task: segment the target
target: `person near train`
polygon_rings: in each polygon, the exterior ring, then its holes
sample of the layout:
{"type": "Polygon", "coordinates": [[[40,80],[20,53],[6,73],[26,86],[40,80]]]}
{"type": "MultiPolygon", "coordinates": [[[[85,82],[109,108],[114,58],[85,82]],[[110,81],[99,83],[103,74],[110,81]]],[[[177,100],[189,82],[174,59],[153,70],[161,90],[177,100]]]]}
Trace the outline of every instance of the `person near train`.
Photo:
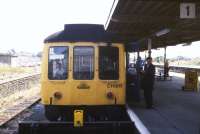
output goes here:
{"type": "Polygon", "coordinates": [[[152,58],[150,57],[149,56],[146,60],[147,62],[144,67],[144,71],[142,72],[143,74],[143,83],[142,81],[143,86],[142,86],[144,90],[144,96],[146,104],[146,108],[151,109],[149,108],[153,108],[153,97],[154,81],[155,71],[155,67],[152,63],[152,58]]]}

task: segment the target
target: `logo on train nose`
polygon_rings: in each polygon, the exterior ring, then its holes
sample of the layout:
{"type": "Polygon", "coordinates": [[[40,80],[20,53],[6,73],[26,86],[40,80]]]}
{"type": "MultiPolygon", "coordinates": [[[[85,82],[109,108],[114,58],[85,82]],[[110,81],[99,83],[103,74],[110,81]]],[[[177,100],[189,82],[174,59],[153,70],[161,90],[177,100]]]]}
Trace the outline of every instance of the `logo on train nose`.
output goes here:
{"type": "Polygon", "coordinates": [[[81,82],[83,83],[81,83],[76,87],[79,89],[90,89],[90,86],[85,83],[81,82]]]}
{"type": "Polygon", "coordinates": [[[123,86],[123,84],[121,83],[107,83],[107,88],[122,88],[123,86]]]}

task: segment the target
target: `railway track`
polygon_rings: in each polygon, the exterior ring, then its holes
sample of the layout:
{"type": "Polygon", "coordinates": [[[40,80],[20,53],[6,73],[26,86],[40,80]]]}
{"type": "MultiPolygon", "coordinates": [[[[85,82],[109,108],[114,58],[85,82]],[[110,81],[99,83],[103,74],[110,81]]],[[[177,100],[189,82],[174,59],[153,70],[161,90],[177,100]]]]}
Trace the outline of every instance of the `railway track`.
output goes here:
{"type": "Polygon", "coordinates": [[[21,113],[26,109],[30,107],[36,103],[40,101],[40,98],[38,93],[38,96],[33,96],[33,97],[28,99],[27,101],[27,99],[22,102],[21,102],[18,104],[11,107],[10,107],[2,112],[0,114],[0,126],[2,126],[7,123],[7,122],[11,120],[15,117],[21,113]]]}
{"type": "Polygon", "coordinates": [[[30,74],[32,75],[27,75],[23,77],[19,77],[14,79],[1,82],[0,83],[0,107],[0,134],[14,134],[17,132],[18,122],[20,119],[21,114],[25,111],[27,112],[29,108],[36,104],[40,101],[39,89],[38,84],[39,86],[39,82],[40,74],[30,74]]]}
{"type": "Polygon", "coordinates": [[[15,93],[16,92],[23,91],[27,89],[31,88],[31,86],[39,83],[40,75],[40,74],[36,73],[38,74],[31,74],[23,76],[22,76],[8,80],[1,81],[0,84],[0,99],[4,98],[15,93]]]}
{"type": "Polygon", "coordinates": [[[19,121],[23,120],[30,117],[33,114],[32,109],[34,107],[39,103],[40,99],[39,97],[33,97],[29,99],[24,101],[24,102],[19,103],[19,105],[16,105],[7,109],[5,112],[1,113],[2,115],[0,117],[1,117],[0,122],[1,120],[0,133],[1,134],[17,134],[18,132],[18,125],[19,121]]]}

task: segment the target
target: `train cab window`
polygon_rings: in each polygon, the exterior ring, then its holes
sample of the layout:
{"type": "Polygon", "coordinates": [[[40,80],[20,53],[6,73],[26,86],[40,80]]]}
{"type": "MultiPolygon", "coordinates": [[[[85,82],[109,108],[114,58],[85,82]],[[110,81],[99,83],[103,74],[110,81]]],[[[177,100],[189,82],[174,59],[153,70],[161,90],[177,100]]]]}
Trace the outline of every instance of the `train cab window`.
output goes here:
{"type": "Polygon", "coordinates": [[[67,73],[68,67],[68,47],[62,46],[53,46],[55,47],[51,47],[49,48],[49,52],[48,69],[48,78],[51,80],[63,80],[67,79],[68,75],[68,71],[67,73]]]}
{"type": "Polygon", "coordinates": [[[116,47],[106,46],[102,46],[100,47],[99,48],[99,78],[103,80],[115,80],[119,79],[119,49],[116,47]]]}
{"type": "Polygon", "coordinates": [[[73,63],[73,78],[77,80],[90,80],[94,78],[94,49],[93,47],[79,46],[78,47],[74,47],[74,54],[73,58],[74,56],[73,63]]]}

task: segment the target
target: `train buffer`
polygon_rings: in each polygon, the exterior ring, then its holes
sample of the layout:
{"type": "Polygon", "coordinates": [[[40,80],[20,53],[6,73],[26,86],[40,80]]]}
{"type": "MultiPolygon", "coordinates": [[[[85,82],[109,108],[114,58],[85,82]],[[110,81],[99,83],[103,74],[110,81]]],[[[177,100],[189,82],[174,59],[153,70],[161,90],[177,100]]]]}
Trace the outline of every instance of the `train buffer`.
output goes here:
{"type": "Polygon", "coordinates": [[[141,124],[137,121],[135,116],[133,116],[134,112],[127,106],[125,111],[122,112],[122,115],[120,119],[113,119],[100,121],[100,120],[91,121],[85,120],[84,122],[84,111],[82,110],[74,110],[74,121],[45,121],[47,120],[41,121],[23,121],[19,122],[18,133],[19,134],[141,134],[139,133],[145,134],[149,134],[142,129],[144,129],[141,124]]]}
{"type": "Polygon", "coordinates": [[[128,121],[112,121],[94,122],[84,122],[84,125],[79,127],[75,127],[73,122],[34,122],[30,121],[32,122],[21,122],[19,123],[19,127],[18,134],[136,134],[138,133],[135,126],[134,122],[128,121]]]}

